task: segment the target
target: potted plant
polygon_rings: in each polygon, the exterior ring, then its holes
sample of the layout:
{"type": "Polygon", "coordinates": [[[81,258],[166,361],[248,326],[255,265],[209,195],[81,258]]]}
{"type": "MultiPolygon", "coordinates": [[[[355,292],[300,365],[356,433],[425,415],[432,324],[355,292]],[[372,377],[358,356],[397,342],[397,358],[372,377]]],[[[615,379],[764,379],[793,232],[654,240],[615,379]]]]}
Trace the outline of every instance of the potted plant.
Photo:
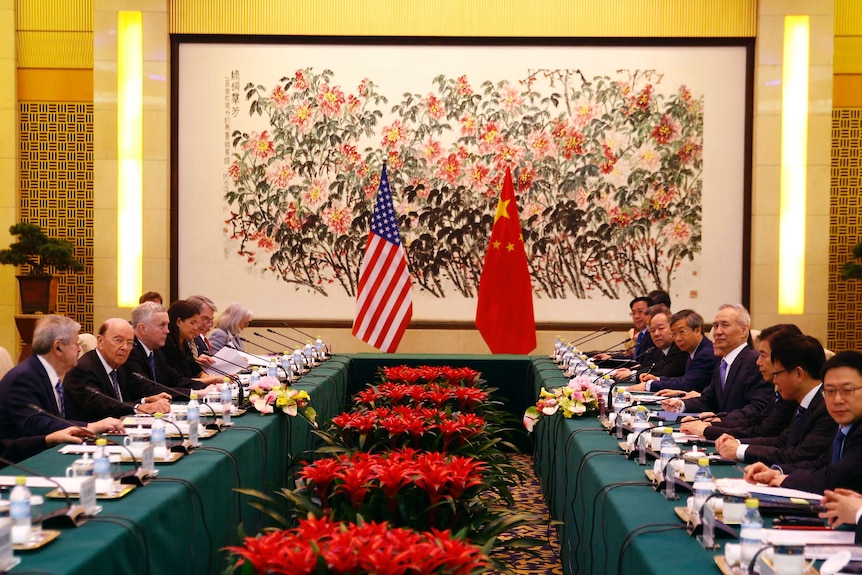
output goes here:
{"type": "Polygon", "coordinates": [[[0,264],[19,265],[30,265],[30,274],[16,276],[19,282],[22,310],[24,314],[39,313],[52,313],[56,311],[58,279],[50,274],[50,270],[63,271],[80,271],[84,268],[83,264],[74,257],[74,246],[65,240],[48,237],[38,225],[26,222],[20,222],[10,227],[10,233],[19,239],[7,248],[0,251],[0,264]]]}
{"type": "MultiPolygon", "coordinates": [[[[857,261],[848,261],[843,266],[841,272],[841,278],[845,280],[850,279],[862,279],[862,264],[857,261]]],[[[852,253],[854,260],[862,260],[862,242],[860,242],[853,248],[852,253]]]]}

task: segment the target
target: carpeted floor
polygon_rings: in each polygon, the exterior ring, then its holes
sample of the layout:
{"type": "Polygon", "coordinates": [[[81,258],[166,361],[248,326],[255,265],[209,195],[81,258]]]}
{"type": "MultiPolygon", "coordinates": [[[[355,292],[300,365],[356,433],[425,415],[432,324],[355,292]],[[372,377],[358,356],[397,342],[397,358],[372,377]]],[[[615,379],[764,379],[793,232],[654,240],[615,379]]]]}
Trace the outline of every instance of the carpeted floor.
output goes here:
{"type": "MultiPolygon", "coordinates": [[[[556,528],[541,525],[520,527],[512,530],[512,537],[529,537],[546,541],[543,546],[532,554],[515,550],[502,554],[495,555],[495,559],[505,564],[512,572],[525,575],[546,574],[563,574],[556,528]]],[[[532,470],[532,459],[530,455],[519,454],[512,456],[512,461],[524,472],[528,479],[512,492],[516,503],[513,511],[541,515],[548,518],[548,510],[542,496],[540,485],[532,470]]],[[[501,573],[498,571],[490,571],[490,573],[501,573]]]]}

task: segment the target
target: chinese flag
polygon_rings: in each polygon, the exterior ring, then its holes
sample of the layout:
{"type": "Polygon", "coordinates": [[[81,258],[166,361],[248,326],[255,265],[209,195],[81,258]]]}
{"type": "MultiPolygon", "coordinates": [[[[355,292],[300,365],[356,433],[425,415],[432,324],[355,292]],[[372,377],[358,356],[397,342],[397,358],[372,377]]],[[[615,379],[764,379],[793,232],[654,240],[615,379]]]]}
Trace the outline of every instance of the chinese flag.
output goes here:
{"type": "Polygon", "coordinates": [[[531,282],[515,198],[511,172],[507,169],[501,195],[497,205],[494,223],[479,284],[476,325],[492,353],[528,354],[536,347],[536,339],[531,282]]]}

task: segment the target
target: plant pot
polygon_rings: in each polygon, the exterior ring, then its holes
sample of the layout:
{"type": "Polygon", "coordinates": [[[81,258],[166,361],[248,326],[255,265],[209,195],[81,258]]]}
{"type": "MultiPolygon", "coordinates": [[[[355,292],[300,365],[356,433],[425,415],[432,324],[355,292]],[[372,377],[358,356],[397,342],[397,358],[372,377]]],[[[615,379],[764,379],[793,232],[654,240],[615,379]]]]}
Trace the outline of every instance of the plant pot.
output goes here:
{"type": "Polygon", "coordinates": [[[22,276],[17,276],[19,284],[22,313],[26,314],[43,313],[52,313],[56,312],[57,305],[58,285],[58,278],[53,276],[22,276]]]}

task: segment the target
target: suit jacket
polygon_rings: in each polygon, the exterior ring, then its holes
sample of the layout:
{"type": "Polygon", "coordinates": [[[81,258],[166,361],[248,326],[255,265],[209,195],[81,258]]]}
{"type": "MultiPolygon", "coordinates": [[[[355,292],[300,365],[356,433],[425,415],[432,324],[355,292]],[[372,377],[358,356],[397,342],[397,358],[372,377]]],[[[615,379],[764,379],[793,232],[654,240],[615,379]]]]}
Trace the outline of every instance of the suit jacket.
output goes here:
{"type": "MultiPolygon", "coordinates": [[[[652,357],[650,354],[654,353],[656,348],[650,334],[648,328],[644,333],[640,343],[635,345],[633,349],[633,358],[637,361],[643,364],[650,358],[652,357]]],[[[635,334],[635,342],[638,334],[635,334]]]]}
{"type": "Polygon", "coordinates": [[[183,376],[169,365],[165,359],[160,348],[153,351],[156,374],[151,371],[146,351],[137,338],[126,362],[120,369],[128,380],[135,379],[133,374],[137,373],[162,385],[176,389],[177,393],[172,395],[174,399],[186,399],[191,389],[199,389],[205,387],[205,384],[183,376]]]}
{"type": "Polygon", "coordinates": [[[791,423],[780,435],[772,437],[755,437],[739,440],[749,445],[745,452],[745,463],[761,461],[768,465],[777,464],[784,464],[817,459],[830,448],[838,427],[827,411],[823,396],[818,391],[799,421],[792,418],[791,423]]]}
{"type": "Polygon", "coordinates": [[[728,433],[736,437],[771,437],[779,435],[782,431],[788,427],[793,419],[798,403],[793,400],[785,400],[776,392],[774,401],[767,403],[758,414],[747,417],[742,409],[731,412],[721,420],[705,428],[704,435],[706,439],[714,440],[724,433],[728,433]]]}
{"type": "Polygon", "coordinates": [[[67,409],[72,416],[84,420],[93,421],[108,417],[120,417],[134,413],[134,407],[123,403],[138,403],[142,397],[159,394],[161,390],[152,385],[129,376],[121,368],[117,370],[118,381],[122,398],[118,398],[96,350],[92,350],[80,357],[77,366],[68,373],[64,380],[67,409]]]}
{"type": "Polygon", "coordinates": [[[688,359],[688,354],[685,354],[685,365],[683,374],[679,376],[669,373],[661,373],[659,380],[651,382],[649,389],[653,392],[665,389],[674,389],[686,391],[702,391],[709,383],[721,359],[715,356],[712,341],[704,336],[695,351],[689,364],[688,359]]]}
{"type": "Polygon", "coordinates": [[[211,352],[210,348],[209,348],[205,339],[205,336],[201,335],[194,338],[193,342],[197,349],[197,355],[206,354],[210,354],[211,352]]]}
{"type": "Polygon", "coordinates": [[[683,374],[688,360],[688,355],[677,347],[674,342],[665,356],[660,349],[655,356],[653,365],[647,367],[644,371],[659,376],[665,375],[670,376],[679,376],[683,374]]]}
{"type": "MultiPolygon", "coordinates": [[[[16,440],[6,439],[0,440],[0,457],[15,463],[22,461],[37,454],[47,448],[44,436],[35,436],[33,437],[22,437],[16,440]]],[[[5,464],[0,463],[0,468],[5,467],[5,464]]]]}
{"type": "Polygon", "coordinates": [[[232,334],[221,328],[216,328],[210,333],[209,338],[210,344],[212,348],[212,353],[217,353],[222,348],[228,345],[242,351],[244,351],[243,341],[239,339],[239,336],[232,334]]]}
{"type": "Polygon", "coordinates": [[[43,436],[72,425],[86,426],[87,422],[71,420],[68,424],[34,411],[28,404],[33,404],[58,417],[62,417],[56,401],[53,384],[49,380],[47,372],[36,355],[32,355],[9,371],[0,381],[0,437],[7,439],[15,439],[31,436],[43,436]]]}
{"type": "Polygon", "coordinates": [[[723,390],[720,378],[720,369],[716,369],[710,383],[703,391],[701,397],[685,400],[685,411],[690,412],[701,412],[705,411],[720,412],[728,412],[745,407],[752,415],[760,411],[773,397],[773,385],[764,381],[756,364],[758,353],[747,347],[740,352],[731,365],[726,376],[726,383],[723,390]]]}
{"type": "Polygon", "coordinates": [[[191,378],[197,377],[202,371],[201,367],[195,360],[187,343],[181,347],[177,339],[172,335],[168,335],[166,341],[165,345],[161,350],[167,363],[184,377],[191,378]]]}
{"type": "Polygon", "coordinates": [[[852,426],[845,440],[841,459],[837,463],[832,464],[832,448],[815,461],[805,461],[781,466],[782,470],[788,474],[781,486],[785,487],[820,493],[827,489],[844,488],[860,491],[862,487],[862,422],[857,421],[852,426]]]}

